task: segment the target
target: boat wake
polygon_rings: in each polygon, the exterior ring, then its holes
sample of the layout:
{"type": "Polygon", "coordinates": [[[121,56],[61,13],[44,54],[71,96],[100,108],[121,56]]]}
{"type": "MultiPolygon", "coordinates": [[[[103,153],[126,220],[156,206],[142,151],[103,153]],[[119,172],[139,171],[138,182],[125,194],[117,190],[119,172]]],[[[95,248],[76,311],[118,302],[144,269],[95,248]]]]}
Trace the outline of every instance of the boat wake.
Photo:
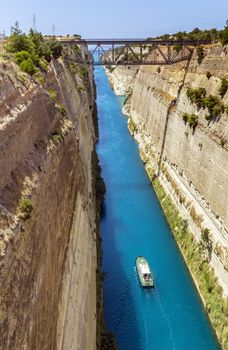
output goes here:
{"type": "MultiPolygon", "coordinates": [[[[151,350],[148,348],[149,342],[149,341],[147,325],[145,314],[145,312],[143,312],[144,327],[145,331],[146,339],[146,349],[144,350],[151,350]]],[[[135,273],[135,277],[136,283],[137,283],[139,287],[141,287],[138,277],[137,270],[135,266],[134,268],[135,273]]],[[[149,289],[145,289],[144,291],[146,292],[150,292],[153,290],[149,289]]],[[[140,296],[140,288],[138,291],[138,298],[141,299],[140,296]]],[[[142,306],[142,302],[141,300],[141,304],[142,306]]],[[[142,307],[141,309],[143,309],[142,307]]]]}
{"type": "Polygon", "coordinates": [[[154,294],[157,301],[167,322],[169,328],[170,338],[170,339],[173,345],[173,350],[176,350],[176,347],[173,335],[171,323],[168,315],[166,312],[164,307],[161,301],[159,294],[157,290],[156,289],[154,294]]]}

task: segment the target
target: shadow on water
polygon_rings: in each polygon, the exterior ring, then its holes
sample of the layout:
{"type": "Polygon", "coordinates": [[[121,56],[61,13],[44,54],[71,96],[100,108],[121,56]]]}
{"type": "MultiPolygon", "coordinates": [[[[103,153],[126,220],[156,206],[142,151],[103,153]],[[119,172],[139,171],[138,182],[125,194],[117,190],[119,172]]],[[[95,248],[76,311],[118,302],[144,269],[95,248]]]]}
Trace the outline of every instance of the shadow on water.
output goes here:
{"type": "Polygon", "coordinates": [[[145,350],[141,347],[140,340],[140,334],[136,314],[136,307],[132,292],[132,283],[137,283],[134,271],[134,261],[132,261],[132,275],[126,274],[123,264],[124,259],[121,252],[118,248],[115,238],[118,233],[124,225],[121,218],[116,218],[112,208],[112,202],[111,198],[112,194],[109,192],[108,171],[103,159],[102,164],[103,171],[102,175],[106,183],[107,188],[107,192],[105,196],[104,207],[102,213],[101,229],[102,239],[102,248],[103,252],[102,267],[105,275],[104,286],[104,296],[105,322],[108,329],[112,331],[115,335],[119,349],[130,350],[136,349],[139,350],[145,350]]]}

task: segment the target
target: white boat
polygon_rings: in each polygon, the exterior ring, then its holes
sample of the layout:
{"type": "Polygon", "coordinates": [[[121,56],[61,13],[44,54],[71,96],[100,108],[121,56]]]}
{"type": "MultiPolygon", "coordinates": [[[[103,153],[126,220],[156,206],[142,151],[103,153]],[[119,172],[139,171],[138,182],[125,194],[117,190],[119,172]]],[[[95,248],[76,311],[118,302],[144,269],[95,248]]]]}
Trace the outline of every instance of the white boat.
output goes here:
{"type": "Polygon", "coordinates": [[[144,256],[138,256],[136,260],[136,265],[137,271],[141,285],[144,287],[152,287],[154,286],[154,282],[153,275],[150,269],[150,267],[147,261],[144,256]]]}

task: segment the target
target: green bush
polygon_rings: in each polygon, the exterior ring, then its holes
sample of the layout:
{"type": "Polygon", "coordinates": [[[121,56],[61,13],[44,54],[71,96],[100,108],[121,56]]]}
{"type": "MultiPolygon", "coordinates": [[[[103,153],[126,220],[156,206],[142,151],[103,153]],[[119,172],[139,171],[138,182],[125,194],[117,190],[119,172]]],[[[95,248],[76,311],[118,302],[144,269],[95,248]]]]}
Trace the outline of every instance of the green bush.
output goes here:
{"type": "Polygon", "coordinates": [[[78,92],[85,91],[85,87],[83,85],[79,85],[78,87],[77,85],[77,90],[78,92]]]}
{"type": "MultiPolygon", "coordinates": [[[[81,65],[80,67],[77,63],[73,62],[70,65],[72,70],[76,75],[77,73],[82,80],[83,80],[87,77],[88,73],[86,65],[81,65]]],[[[110,70],[111,72],[111,67],[110,70]]]]}
{"type": "Polygon", "coordinates": [[[113,72],[115,68],[111,66],[106,66],[106,70],[107,68],[111,74],[113,72]]]}
{"type": "Polygon", "coordinates": [[[48,68],[48,62],[44,59],[39,59],[39,63],[36,65],[42,70],[40,71],[46,72],[48,68]]]}
{"type": "Polygon", "coordinates": [[[207,107],[208,110],[211,115],[213,112],[213,108],[214,108],[216,104],[220,103],[219,97],[210,95],[204,99],[204,106],[207,107]]]}
{"type": "Polygon", "coordinates": [[[15,62],[19,65],[22,70],[32,75],[37,71],[36,67],[42,69],[40,70],[46,71],[47,69],[47,61],[43,60],[45,59],[40,59],[37,54],[33,53],[32,54],[27,51],[23,51],[25,50],[18,52],[15,53],[15,62]]]}
{"type": "Polygon", "coordinates": [[[200,65],[202,61],[203,61],[204,55],[204,48],[200,46],[196,48],[197,60],[200,65]]]}
{"type": "Polygon", "coordinates": [[[52,101],[55,101],[57,97],[57,93],[54,89],[50,88],[48,90],[49,97],[50,97],[52,101]]]}
{"type": "Polygon", "coordinates": [[[41,33],[36,32],[31,29],[29,35],[23,34],[19,28],[19,26],[17,22],[14,29],[13,27],[13,34],[8,38],[6,46],[6,52],[14,54],[15,61],[20,67],[24,71],[32,75],[36,72],[36,68],[46,71],[48,66],[48,62],[50,62],[52,56],[57,59],[62,53],[62,48],[61,44],[55,41],[51,41],[49,42],[45,41],[41,33]]]}
{"type": "Polygon", "coordinates": [[[189,126],[189,127],[195,129],[198,123],[198,116],[194,114],[190,114],[190,116],[188,113],[184,113],[182,116],[182,118],[186,125],[187,122],[189,126]]]}
{"type": "Polygon", "coordinates": [[[24,61],[29,59],[30,57],[30,53],[28,51],[22,50],[23,51],[16,52],[15,55],[15,62],[19,65],[24,61]]]}
{"type": "MultiPolygon", "coordinates": [[[[193,30],[189,32],[184,32],[186,31],[180,32],[180,31],[176,33],[162,35],[158,37],[157,38],[157,39],[170,40],[174,38],[176,40],[202,40],[219,41],[223,44],[222,45],[228,44],[228,26],[224,26],[226,27],[222,30],[218,30],[215,28],[210,29],[202,30],[198,28],[194,28],[193,30]]],[[[150,39],[154,39],[152,38],[147,38],[150,39]]]]}
{"type": "Polygon", "coordinates": [[[220,115],[224,112],[224,108],[223,104],[222,104],[220,99],[216,96],[209,95],[209,96],[204,99],[204,106],[208,109],[209,113],[205,118],[208,120],[210,120],[214,117],[218,117],[220,115]]]}
{"type": "Polygon", "coordinates": [[[224,108],[223,104],[219,103],[220,104],[216,104],[213,109],[213,112],[212,113],[214,117],[218,117],[219,116],[224,112],[224,108]]]}
{"type": "Polygon", "coordinates": [[[50,49],[53,57],[56,59],[57,59],[62,55],[62,51],[63,49],[61,43],[59,43],[53,40],[53,41],[48,43],[50,49]]]}
{"type": "Polygon", "coordinates": [[[226,26],[220,33],[220,41],[223,46],[227,44],[228,44],[228,26],[226,26]]]}
{"type": "Polygon", "coordinates": [[[132,118],[133,117],[129,117],[128,123],[128,127],[131,133],[133,134],[134,132],[137,128],[135,123],[132,118]]]}
{"type": "Polygon", "coordinates": [[[21,62],[19,66],[20,66],[21,70],[31,75],[34,75],[37,71],[37,69],[33,63],[32,59],[30,58],[28,58],[28,59],[21,62]]]}
{"type": "Polygon", "coordinates": [[[78,65],[74,62],[70,63],[70,66],[73,72],[73,73],[78,74],[79,73],[79,69],[78,65]]]}
{"type": "Polygon", "coordinates": [[[31,52],[32,50],[32,46],[26,34],[20,34],[14,33],[8,38],[7,42],[6,47],[5,46],[7,52],[16,53],[16,52],[25,51],[31,52]]]}
{"type": "Polygon", "coordinates": [[[228,80],[225,78],[224,77],[221,81],[221,85],[219,89],[219,95],[223,98],[226,93],[228,89],[228,80]]]}
{"type": "Polygon", "coordinates": [[[51,136],[51,137],[54,144],[57,145],[61,142],[62,138],[62,135],[60,133],[56,133],[51,136]]]}
{"type": "Polygon", "coordinates": [[[182,118],[185,123],[186,124],[188,120],[189,115],[186,113],[185,112],[182,116],[182,118]]]}
{"type": "Polygon", "coordinates": [[[191,127],[195,128],[197,126],[198,122],[198,116],[194,114],[191,114],[188,119],[188,123],[190,127],[191,129],[191,127]]]}
{"type": "Polygon", "coordinates": [[[84,65],[83,64],[80,68],[79,75],[82,80],[86,78],[88,73],[87,71],[87,67],[84,65]]]}
{"type": "Polygon", "coordinates": [[[206,95],[206,89],[201,87],[197,89],[188,88],[186,94],[188,98],[189,98],[191,102],[196,104],[198,108],[200,108],[204,107],[204,99],[206,95]]]}
{"type": "Polygon", "coordinates": [[[26,219],[30,218],[31,216],[31,215],[33,208],[31,199],[30,199],[26,197],[22,197],[19,202],[19,208],[22,214],[23,214],[23,218],[26,219]]]}
{"type": "Polygon", "coordinates": [[[77,45],[73,45],[73,49],[76,53],[80,55],[82,51],[81,47],[80,47],[77,45]]]}
{"type": "Polygon", "coordinates": [[[52,133],[51,138],[54,144],[57,145],[62,141],[63,137],[63,133],[61,129],[62,128],[58,128],[52,133]]]}

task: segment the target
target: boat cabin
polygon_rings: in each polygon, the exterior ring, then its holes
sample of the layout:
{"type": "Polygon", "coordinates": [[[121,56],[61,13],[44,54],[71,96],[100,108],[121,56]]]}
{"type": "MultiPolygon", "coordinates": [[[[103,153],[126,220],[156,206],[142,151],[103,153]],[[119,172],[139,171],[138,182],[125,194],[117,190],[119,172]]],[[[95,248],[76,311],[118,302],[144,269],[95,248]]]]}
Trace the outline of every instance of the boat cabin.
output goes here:
{"type": "Polygon", "coordinates": [[[141,271],[144,279],[147,280],[151,279],[151,273],[148,266],[146,265],[141,265],[141,271]]]}
{"type": "Polygon", "coordinates": [[[146,273],[144,274],[143,275],[144,279],[147,280],[151,279],[151,274],[150,273],[146,273]]]}

